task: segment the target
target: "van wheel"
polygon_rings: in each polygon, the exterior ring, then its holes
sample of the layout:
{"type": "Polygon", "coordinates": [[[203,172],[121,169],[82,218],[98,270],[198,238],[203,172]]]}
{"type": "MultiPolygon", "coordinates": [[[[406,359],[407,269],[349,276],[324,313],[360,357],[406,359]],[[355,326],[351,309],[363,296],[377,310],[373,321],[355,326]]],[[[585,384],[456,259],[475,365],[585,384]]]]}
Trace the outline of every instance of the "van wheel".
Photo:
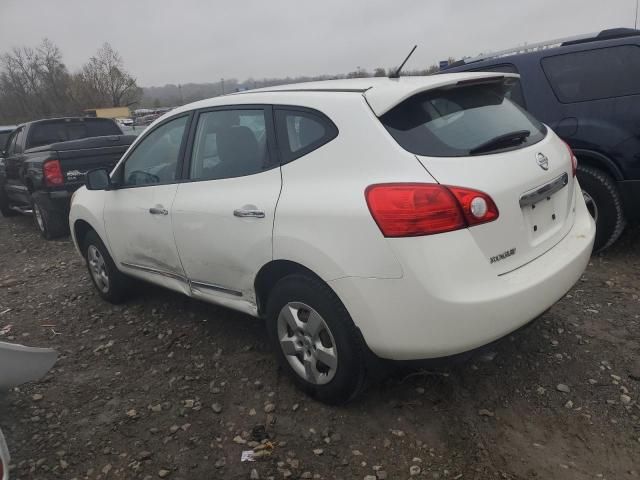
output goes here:
{"type": "Polygon", "coordinates": [[[295,383],[305,392],[321,401],[331,404],[341,404],[353,399],[363,391],[366,377],[365,358],[365,346],[347,310],[334,292],[324,282],[310,276],[295,274],[281,279],[273,288],[267,303],[267,326],[269,337],[281,365],[292,377],[295,383]]]}
{"type": "Polygon", "coordinates": [[[59,211],[48,208],[41,200],[39,200],[36,194],[32,194],[32,208],[34,221],[43,238],[49,240],[61,237],[69,234],[68,217],[59,211]]]}
{"type": "Polygon", "coordinates": [[[131,279],[119,271],[115,265],[107,249],[95,231],[91,230],[86,234],[83,245],[83,251],[90,277],[96,289],[102,298],[113,304],[118,304],[123,302],[128,297],[132,287],[132,283],[131,279]]]}
{"type": "Polygon", "coordinates": [[[594,245],[594,253],[603,250],[611,246],[619,237],[623,231],[626,224],[621,197],[614,180],[606,173],[596,168],[588,166],[578,165],[577,175],[587,207],[596,223],[596,233],[594,245]]]}

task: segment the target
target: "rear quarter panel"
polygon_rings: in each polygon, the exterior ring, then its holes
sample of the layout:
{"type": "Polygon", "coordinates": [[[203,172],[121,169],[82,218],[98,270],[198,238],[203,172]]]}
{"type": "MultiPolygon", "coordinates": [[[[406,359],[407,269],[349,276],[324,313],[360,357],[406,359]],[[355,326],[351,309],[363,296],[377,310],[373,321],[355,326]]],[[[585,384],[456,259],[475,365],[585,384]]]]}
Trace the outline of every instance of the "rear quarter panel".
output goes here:
{"type": "Polygon", "coordinates": [[[383,278],[401,278],[402,269],[368,210],[365,198],[365,190],[370,184],[396,182],[435,182],[414,156],[398,146],[375,116],[361,95],[353,93],[336,93],[322,96],[322,103],[312,94],[299,98],[280,101],[316,109],[328,116],[336,125],[339,131],[337,138],[316,150],[282,167],[283,188],[277,208],[274,229],[274,259],[285,259],[302,264],[327,281],[338,278],[352,276],[383,278]]]}

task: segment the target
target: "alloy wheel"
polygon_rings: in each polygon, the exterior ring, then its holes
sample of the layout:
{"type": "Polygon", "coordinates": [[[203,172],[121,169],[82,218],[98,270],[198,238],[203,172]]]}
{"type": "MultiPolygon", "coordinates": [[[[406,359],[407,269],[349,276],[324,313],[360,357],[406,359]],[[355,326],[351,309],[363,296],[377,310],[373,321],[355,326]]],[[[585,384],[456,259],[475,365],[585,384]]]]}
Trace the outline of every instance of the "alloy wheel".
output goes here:
{"type": "Polygon", "coordinates": [[[108,293],[110,282],[105,260],[98,248],[93,245],[89,245],[87,252],[87,259],[89,264],[89,268],[93,279],[98,289],[104,293],[108,293]]]}
{"type": "Polygon", "coordinates": [[[596,203],[593,198],[590,194],[583,190],[583,197],[588,210],[595,222],[597,223],[598,217],[598,208],[596,203]]]}
{"type": "Polygon", "coordinates": [[[298,302],[289,302],[283,307],[278,316],[277,327],[278,339],[282,350],[288,362],[297,375],[312,384],[321,385],[328,383],[334,378],[338,365],[338,354],[335,341],[327,323],[318,312],[308,305],[298,302]]]}

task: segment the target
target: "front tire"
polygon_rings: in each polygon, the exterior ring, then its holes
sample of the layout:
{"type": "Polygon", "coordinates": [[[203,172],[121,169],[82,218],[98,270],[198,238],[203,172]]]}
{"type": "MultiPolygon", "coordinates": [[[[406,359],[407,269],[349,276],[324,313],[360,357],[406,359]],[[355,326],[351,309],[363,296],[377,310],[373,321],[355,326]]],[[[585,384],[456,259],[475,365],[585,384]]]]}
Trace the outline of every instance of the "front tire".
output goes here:
{"type": "Polygon", "coordinates": [[[63,212],[53,209],[48,206],[34,193],[32,196],[32,208],[34,221],[38,230],[45,239],[50,240],[65,236],[69,233],[68,218],[63,212]]]}
{"type": "Polygon", "coordinates": [[[596,223],[596,233],[593,251],[597,252],[610,247],[619,237],[623,231],[626,224],[621,197],[614,180],[606,173],[599,169],[588,166],[578,165],[577,176],[589,211],[596,223]]]}
{"type": "Polygon", "coordinates": [[[366,383],[365,346],[347,310],[335,293],[323,282],[311,276],[296,274],[283,278],[274,287],[267,302],[267,327],[270,340],[281,365],[292,377],[297,386],[310,395],[325,403],[340,404],[352,400],[362,392],[366,383]]]}
{"type": "Polygon", "coordinates": [[[116,304],[122,303],[128,297],[132,287],[131,279],[118,270],[113,260],[104,244],[95,231],[89,231],[86,236],[83,243],[83,251],[90,277],[94,286],[102,298],[111,303],[116,304]]]}

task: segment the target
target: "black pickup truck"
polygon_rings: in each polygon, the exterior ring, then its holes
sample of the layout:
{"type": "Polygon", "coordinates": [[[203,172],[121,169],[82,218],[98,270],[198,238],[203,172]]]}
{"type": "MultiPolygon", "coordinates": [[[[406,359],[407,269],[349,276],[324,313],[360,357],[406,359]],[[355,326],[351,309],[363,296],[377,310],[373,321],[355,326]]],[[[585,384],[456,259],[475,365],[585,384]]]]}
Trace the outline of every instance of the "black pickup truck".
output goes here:
{"type": "Polygon", "coordinates": [[[113,120],[101,118],[60,118],[34,121],[17,126],[8,138],[0,159],[0,212],[5,217],[22,213],[27,214],[32,213],[37,227],[47,240],[68,234],[68,214],[71,194],[83,184],[85,173],[89,170],[100,167],[112,168],[136,137],[124,134],[113,120]]]}

